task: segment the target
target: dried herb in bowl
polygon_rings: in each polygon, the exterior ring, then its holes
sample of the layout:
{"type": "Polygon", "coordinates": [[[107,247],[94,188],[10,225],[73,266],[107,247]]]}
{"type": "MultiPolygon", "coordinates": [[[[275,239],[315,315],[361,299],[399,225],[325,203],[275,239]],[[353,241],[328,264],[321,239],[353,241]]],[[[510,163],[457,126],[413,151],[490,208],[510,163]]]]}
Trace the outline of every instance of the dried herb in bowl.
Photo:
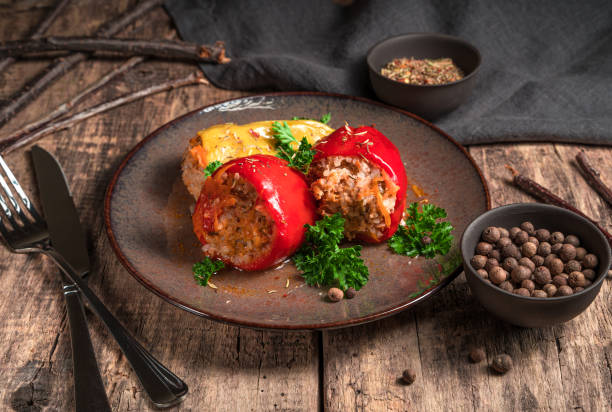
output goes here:
{"type": "Polygon", "coordinates": [[[429,59],[417,59],[413,57],[407,58],[403,57],[394,59],[386,64],[381,70],[382,75],[392,80],[404,83],[418,85],[438,85],[455,82],[463,78],[464,75],[461,69],[455,65],[451,58],[429,59]]]}

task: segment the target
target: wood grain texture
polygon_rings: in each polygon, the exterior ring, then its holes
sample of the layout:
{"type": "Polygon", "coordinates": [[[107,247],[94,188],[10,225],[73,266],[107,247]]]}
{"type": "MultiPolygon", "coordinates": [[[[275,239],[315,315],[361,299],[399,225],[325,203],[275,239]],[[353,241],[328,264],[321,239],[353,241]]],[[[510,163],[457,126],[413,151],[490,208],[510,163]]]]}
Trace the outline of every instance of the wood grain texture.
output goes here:
{"type": "MultiPolygon", "coordinates": [[[[101,212],[105,187],[124,155],[137,141],[166,122],[200,106],[244,94],[202,86],[172,91],[133,103],[40,140],[41,145],[56,155],[66,170],[80,216],[87,230],[93,267],[89,283],[116,316],[150,351],[188,383],[191,391],[183,404],[171,410],[272,411],[313,411],[321,408],[331,411],[562,410],[604,410],[612,408],[612,282],[606,280],[598,297],[585,313],[564,325],[539,329],[524,329],[511,326],[491,317],[472,296],[463,275],[429,301],[405,313],[367,325],[322,333],[261,332],[207,321],[173,307],[144,289],[122,268],[112,252],[104,230],[101,212]],[[496,353],[507,352],[514,358],[515,369],[502,377],[486,367],[496,353]],[[482,346],[488,360],[476,365],[466,359],[472,346],[482,346]],[[397,381],[407,367],[416,370],[416,382],[409,387],[397,381]]],[[[12,255],[0,247],[0,393],[0,410],[31,411],[61,411],[74,409],[71,352],[60,279],[51,263],[41,257],[12,255]]],[[[494,206],[533,199],[507,183],[509,176],[504,164],[508,163],[557,193],[612,230],[612,210],[597,196],[577,170],[573,158],[581,146],[542,144],[477,146],[469,149],[489,182],[494,206]]],[[[109,399],[114,410],[153,411],[124,357],[100,322],[89,313],[90,329],[109,399]]],[[[33,105],[0,130],[0,136],[42,115],[120,62],[116,61],[86,61],[40,96],[33,105]]],[[[136,0],[98,3],[92,0],[75,0],[49,30],[50,35],[83,35],[103,21],[133,6],[136,0]]],[[[194,70],[190,64],[153,62],[142,63],[80,104],[84,108],[166,78],[184,75],[194,70]]],[[[0,41],[19,38],[47,13],[53,2],[0,2],[0,41]]],[[[0,99],[6,98],[46,63],[30,60],[19,62],[0,75],[0,99]]],[[[161,38],[172,31],[168,17],[160,8],[120,35],[132,37],[161,38]]],[[[6,159],[29,192],[36,198],[31,163],[26,150],[9,154],[6,159]]],[[[591,161],[601,170],[603,181],[612,182],[612,148],[584,147],[591,161]]]]}

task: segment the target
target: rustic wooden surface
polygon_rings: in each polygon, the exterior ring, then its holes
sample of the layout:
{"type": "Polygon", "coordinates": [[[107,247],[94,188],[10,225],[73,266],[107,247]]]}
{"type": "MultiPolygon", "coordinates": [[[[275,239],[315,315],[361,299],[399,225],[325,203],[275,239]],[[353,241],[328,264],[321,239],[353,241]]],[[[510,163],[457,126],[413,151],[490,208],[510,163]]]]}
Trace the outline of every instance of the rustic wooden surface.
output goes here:
{"type": "MultiPolygon", "coordinates": [[[[43,139],[39,144],[57,155],[68,176],[82,220],[87,228],[93,264],[90,285],[124,325],[163,362],[188,382],[191,391],[184,402],[172,410],[283,411],[526,410],[603,410],[612,408],[612,282],[605,282],[597,299],[583,315],[563,325],[535,330],[513,327],[491,317],[472,297],[463,275],[431,300],[405,313],[363,326],[321,333],[257,331],[206,321],[171,306],[142,288],[121,266],[111,251],[104,230],[101,213],[105,187],[122,157],[141,138],[169,120],[205,104],[245,94],[196,85],[138,101],[43,139]],[[516,367],[504,377],[491,373],[486,364],[500,351],[513,356],[516,367]],[[484,347],[488,362],[471,364],[466,355],[474,344],[484,347]],[[398,377],[407,366],[416,370],[417,380],[411,387],[398,384],[398,377]]],[[[41,257],[12,255],[0,247],[0,409],[20,411],[73,410],[72,363],[66,312],[54,266],[41,257]]],[[[582,146],[549,144],[516,144],[473,147],[469,150],[488,180],[494,206],[532,199],[506,184],[507,172],[502,165],[510,163],[561,195],[612,230],[611,209],[590,189],[573,164],[573,157],[582,146]]],[[[121,352],[97,319],[89,313],[91,335],[113,410],[153,411],[121,352]]],[[[111,61],[86,61],[62,79],[0,131],[0,135],[42,115],[119,63],[111,61]]],[[[96,2],[92,0],[74,1],[51,28],[49,34],[78,35],[90,33],[103,21],[131,7],[136,1],[96,2]]],[[[144,62],[82,104],[87,106],[165,78],[182,76],[194,68],[184,63],[144,62]]],[[[47,12],[53,1],[0,1],[0,41],[23,37],[47,12]]],[[[0,75],[0,100],[5,99],[45,65],[45,61],[27,60],[0,75]]],[[[134,37],[162,37],[174,29],[161,7],[122,33],[134,37]]],[[[35,194],[31,163],[24,149],[7,156],[7,160],[29,191],[35,194]]],[[[584,147],[594,164],[600,165],[604,181],[612,182],[612,148],[584,147]]]]}

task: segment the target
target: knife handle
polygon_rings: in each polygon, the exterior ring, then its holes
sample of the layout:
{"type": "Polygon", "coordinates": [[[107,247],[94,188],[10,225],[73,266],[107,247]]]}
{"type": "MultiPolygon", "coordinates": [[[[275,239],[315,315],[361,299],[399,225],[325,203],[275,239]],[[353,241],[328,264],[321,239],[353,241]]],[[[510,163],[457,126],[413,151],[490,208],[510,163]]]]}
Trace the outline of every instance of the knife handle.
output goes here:
{"type": "Polygon", "coordinates": [[[106,412],[111,410],[100,373],[88,330],[87,322],[79,292],[75,285],[66,283],[63,288],[70,328],[73,359],[74,383],[76,412],[96,411],[106,412]]]}
{"type": "Polygon", "coordinates": [[[45,247],[42,251],[57,263],[67,277],[74,283],[88,303],[90,308],[105,325],[116,341],[138,377],[145,391],[157,408],[164,408],[176,405],[182,401],[188,392],[188,387],[182,380],[162,364],[137,342],[106,307],[64,258],[51,247],[45,247]]]}

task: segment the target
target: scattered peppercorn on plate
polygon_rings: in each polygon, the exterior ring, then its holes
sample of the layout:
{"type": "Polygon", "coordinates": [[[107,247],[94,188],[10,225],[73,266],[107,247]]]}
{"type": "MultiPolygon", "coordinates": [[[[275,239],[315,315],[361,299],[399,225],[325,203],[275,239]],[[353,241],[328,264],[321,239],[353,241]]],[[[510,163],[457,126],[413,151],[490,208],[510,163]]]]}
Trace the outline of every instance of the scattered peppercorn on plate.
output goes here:
{"type": "Polygon", "coordinates": [[[128,272],[154,293],[189,312],[212,319],[257,328],[290,329],[317,329],[343,327],[367,322],[396,313],[432,296],[459,274],[461,261],[457,242],[468,223],[491,206],[483,177],[466,150],[442,131],[412,114],[364,99],[323,93],[277,93],[241,98],[214,104],[187,114],[163,126],[142,140],[125,158],[110,182],[105,200],[105,220],[111,245],[128,272]]]}

